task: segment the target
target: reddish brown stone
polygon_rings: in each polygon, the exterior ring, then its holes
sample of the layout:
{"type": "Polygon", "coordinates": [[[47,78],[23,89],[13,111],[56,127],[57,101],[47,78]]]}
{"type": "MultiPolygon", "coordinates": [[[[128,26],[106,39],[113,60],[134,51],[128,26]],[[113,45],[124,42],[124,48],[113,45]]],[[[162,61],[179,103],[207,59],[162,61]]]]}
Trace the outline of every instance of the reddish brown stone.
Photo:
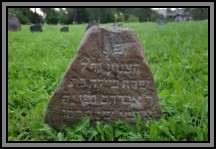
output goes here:
{"type": "Polygon", "coordinates": [[[89,29],[85,34],[79,50],[67,70],[61,82],[54,93],[48,106],[45,117],[45,122],[57,130],[62,124],[70,125],[82,119],[83,116],[90,116],[93,121],[99,120],[111,122],[120,119],[125,120],[130,123],[134,123],[134,118],[131,112],[136,112],[140,114],[143,119],[147,119],[150,113],[152,117],[157,118],[161,115],[161,111],[154,81],[153,76],[144,56],[142,47],[134,33],[131,29],[122,29],[118,28],[106,29],[95,26],[89,29]]]}

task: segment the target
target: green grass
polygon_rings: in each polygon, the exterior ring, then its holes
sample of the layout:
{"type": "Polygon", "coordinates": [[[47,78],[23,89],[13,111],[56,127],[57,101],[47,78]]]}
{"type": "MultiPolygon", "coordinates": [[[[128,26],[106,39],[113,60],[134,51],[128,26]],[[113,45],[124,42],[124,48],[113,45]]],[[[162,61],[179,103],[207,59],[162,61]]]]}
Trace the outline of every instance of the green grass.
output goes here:
{"type": "Polygon", "coordinates": [[[9,32],[8,35],[8,141],[24,140],[63,141],[67,140],[104,141],[175,141],[208,141],[208,96],[208,21],[200,21],[198,22],[170,23],[162,26],[152,23],[132,23],[124,24],[124,27],[129,27],[133,29],[137,35],[144,49],[144,53],[147,60],[153,73],[161,106],[163,113],[159,120],[151,120],[143,122],[138,115],[135,115],[136,121],[136,125],[132,126],[122,121],[116,121],[113,125],[97,122],[95,127],[90,126],[89,118],[85,118],[80,122],[70,127],[64,127],[61,132],[56,132],[46,124],[43,121],[45,111],[51,96],[61,79],[68,65],[71,61],[79,47],[79,45],[85,30],[86,25],[70,25],[70,33],[65,33],[59,32],[60,26],[45,26],[42,33],[33,33],[29,32],[29,26],[22,26],[22,32],[9,32]]]}

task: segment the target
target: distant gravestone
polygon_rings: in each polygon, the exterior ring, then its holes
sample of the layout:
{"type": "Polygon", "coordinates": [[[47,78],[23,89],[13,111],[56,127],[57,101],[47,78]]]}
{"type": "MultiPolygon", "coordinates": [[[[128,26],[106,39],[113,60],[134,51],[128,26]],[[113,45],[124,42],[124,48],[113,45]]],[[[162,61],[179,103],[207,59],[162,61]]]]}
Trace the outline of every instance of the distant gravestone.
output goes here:
{"type": "Polygon", "coordinates": [[[43,32],[42,27],[43,26],[39,23],[36,24],[31,26],[30,27],[30,31],[33,32],[43,32]]]}
{"type": "Polygon", "coordinates": [[[8,31],[21,31],[21,26],[20,22],[16,16],[15,14],[8,13],[8,31]]]}
{"type": "Polygon", "coordinates": [[[87,26],[86,31],[90,28],[94,26],[98,26],[100,24],[94,20],[92,20],[90,21],[89,22],[87,26]]]}
{"type": "Polygon", "coordinates": [[[92,122],[99,120],[111,122],[121,119],[133,124],[135,120],[132,112],[138,112],[145,121],[149,115],[157,119],[161,115],[161,111],[154,81],[152,73],[143,54],[143,50],[139,41],[132,30],[117,28],[106,29],[95,26],[89,29],[84,36],[79,50],[66,71],[62,80],[53,94],[47,108],[45,118],[45,122],[55,129],[59,129],[62,124],[71,126],[74,123],[81,120],[85,116],[91,117],[92,122]]]}
{"type": "Polygon", "coordinates": [[[62,32],[69,32],[69,27],[63,27],[59,30],[62,32]]]}
{"type": "Polygon", "coordinates": [[[177,22],[183,22],[184,20],[183,16],[178,14],[174,17],[174,21],[177,22]]]}

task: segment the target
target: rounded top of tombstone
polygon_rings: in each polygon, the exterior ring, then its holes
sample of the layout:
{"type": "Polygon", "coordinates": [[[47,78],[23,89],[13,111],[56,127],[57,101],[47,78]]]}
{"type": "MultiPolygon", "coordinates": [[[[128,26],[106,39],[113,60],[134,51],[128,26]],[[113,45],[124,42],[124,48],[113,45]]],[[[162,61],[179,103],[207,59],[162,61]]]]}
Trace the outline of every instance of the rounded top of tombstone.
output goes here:
{"type": "Polygon", "coordinates": [[[98,26],[93,26],[86,31],[82,40],[81,43],[82,45],[86,40],[86,39],[93,35],[94,37],[94,34],[103,33],[101,32],[106,32],[121,33],[130,34],[131,37],[134,37],[133,30],[130,28],[126,28],[116,27],[106,28],[98,26]]]}
{"type": "Polygon", "coordinates": [[[107,28],[96,26],[92,26],[94,27],[89,28],[86,33],[86,34],[90,33],[94,33],[95,31],[95,33],[101,31],[101,30],[105,30],[111,32],[115,32],[130,31],[134,31],[130,28],[126,28],[116,27],[117,26],[113,27],[107,28]]]}

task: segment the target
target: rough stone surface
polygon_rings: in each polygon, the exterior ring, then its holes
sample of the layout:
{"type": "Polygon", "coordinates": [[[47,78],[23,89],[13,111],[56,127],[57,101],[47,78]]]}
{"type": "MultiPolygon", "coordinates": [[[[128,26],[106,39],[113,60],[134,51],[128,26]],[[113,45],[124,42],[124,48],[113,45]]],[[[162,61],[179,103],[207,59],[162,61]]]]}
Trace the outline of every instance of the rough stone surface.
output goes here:
{"type": "Polygon", "coordinates": [[[43,26],[39,23],[36,24],[31,26],[30,27],[30,31],[33,32],[43,32],[42,27],[43,26]]]}
{"type": "Polygon", "coordinates": [[[98,26],[99,25],[95,20],[91,20],[91,22],[90,20],[87,26],[86,31],[90,28],[94,26],[98,26]]]}
{"type": "Polygon", "coordinates": [[[8,13],[8,31],[21,31],[21,26],[20,22],[16,16],[15,14],[8,13]]]}
{"type": "Polygon", "coordinates": [[[155,85],[152,73],[143,54],[143,50],[137,38],[132,30],[128,29],[114,28],[116,29],[106,29],[95,26],[89,29],[85,34],[78,51],[72,62],[69,66],[61,82],[52,96],[47,109],[45,117],[45,122],[47,123],[55,129],[58,129],[63,123],[70,126],[75,122],[80,120],[85,116],[90,116],[93,123],[94,121],[100,120],[108,122],[112,122],[119,119],[125,120],[130,123],[136,122],[132,113],[135,112],[139,113],[145,121],[150,116],[157,118],[160,116],[161,112],[155,85]]]}
{"type": "Polygon", "coordinates": [[[59,30],[62,32],[69,32],[69,27],[63,27],[59,30]]]}

